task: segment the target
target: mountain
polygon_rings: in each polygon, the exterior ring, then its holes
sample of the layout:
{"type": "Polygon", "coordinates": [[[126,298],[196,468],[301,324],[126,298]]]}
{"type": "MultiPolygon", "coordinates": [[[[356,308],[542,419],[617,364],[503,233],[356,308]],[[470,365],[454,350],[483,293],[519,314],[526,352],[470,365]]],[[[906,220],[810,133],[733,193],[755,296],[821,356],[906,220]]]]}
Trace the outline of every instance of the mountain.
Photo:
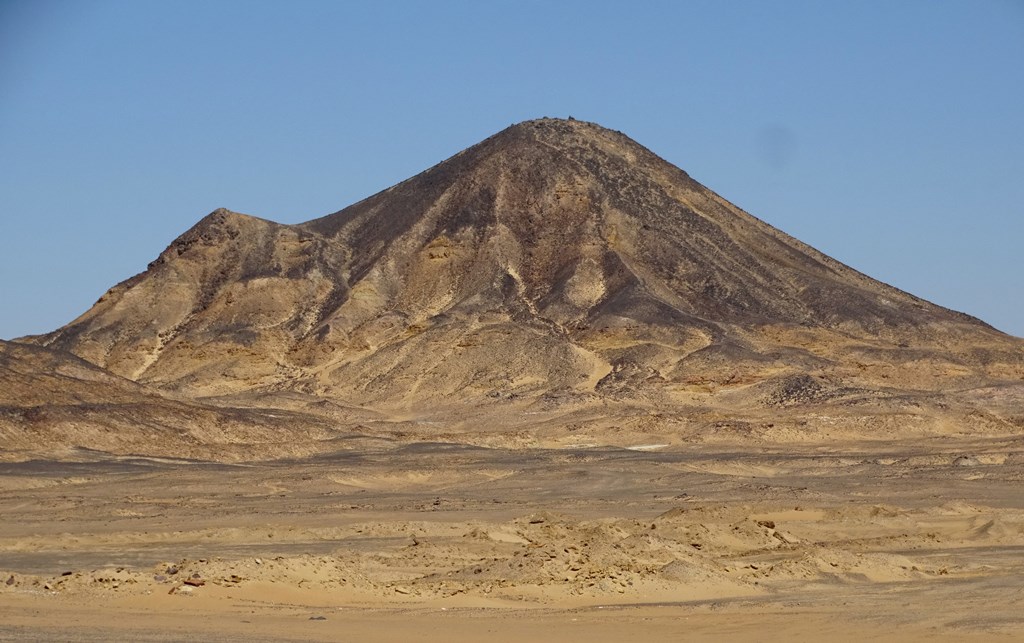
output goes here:
{"type": "Polygon", "coordinates": [[[72,355],[47,348],[0,340],[0,460],[62,456],[89,460],[90,454],[80,448],[124,455],[137,454],[177,458],[235,459],[272,451],[281,456],[306,454],[317,449],[317,442],[339,436],[324,421],[294,412],[263,413],[243,408],[218,407],[163,395],[149,388],[113,374],[72,355]]]}
{"type": "Polygon", "coordinates": [[[220,208],[174,241],[144,272],[112,288],[84,315],[52,333],[20,340],[68,353],[150,389],[191,399],[273,406],[300,396],[374,409],[402,419],[428,412],[473,423],[469,409],[518,408],[625,408],[707,419],[812,404],[870,407],[872,417],[894,404],[922,409],[945,391],[1021,385],[1024,380],[1024,344],[967,315],[950,311],[865,276],[749,215],[621,133],[576,120],[542,119],[520,123],[393,187],[333,214],[298,225],[284,225],[220,208]]]}

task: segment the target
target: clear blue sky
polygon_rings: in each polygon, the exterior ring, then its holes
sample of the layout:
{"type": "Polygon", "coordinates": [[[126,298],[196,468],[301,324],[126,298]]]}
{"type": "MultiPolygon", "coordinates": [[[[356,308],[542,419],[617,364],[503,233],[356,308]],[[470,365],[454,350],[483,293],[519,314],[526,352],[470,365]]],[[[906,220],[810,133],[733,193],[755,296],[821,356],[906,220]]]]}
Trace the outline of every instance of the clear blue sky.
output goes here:
{"type": "Polygon", "coordinates": [[[221,206],[290,224],[327,214],[402,180],[512,123],[541,116],[573,116],[623,131],[753,214],[867,274],[946,306],[976,315],[1007,332],[1024,336],[1024,6],[1022,0],[743,2],[480,2],[57,1],[0,0],[0,338],[50,331],[84,312],[108,287],[141,271],[178,235],[211,210],[221,206]]]}

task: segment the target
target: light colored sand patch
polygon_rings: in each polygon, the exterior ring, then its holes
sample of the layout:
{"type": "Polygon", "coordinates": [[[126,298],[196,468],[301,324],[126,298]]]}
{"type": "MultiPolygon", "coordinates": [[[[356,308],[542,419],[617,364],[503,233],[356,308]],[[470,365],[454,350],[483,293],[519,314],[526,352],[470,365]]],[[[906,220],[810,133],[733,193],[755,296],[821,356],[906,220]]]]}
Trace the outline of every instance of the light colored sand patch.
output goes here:
{"type": "Polygon", "coordinates": [[[661,449],[670,446],[669,444],[665,443],[661,443],[659,444],[646,444],[630,446],[625,447],[626,449],[634,451],[651,451],[661,449]]]}

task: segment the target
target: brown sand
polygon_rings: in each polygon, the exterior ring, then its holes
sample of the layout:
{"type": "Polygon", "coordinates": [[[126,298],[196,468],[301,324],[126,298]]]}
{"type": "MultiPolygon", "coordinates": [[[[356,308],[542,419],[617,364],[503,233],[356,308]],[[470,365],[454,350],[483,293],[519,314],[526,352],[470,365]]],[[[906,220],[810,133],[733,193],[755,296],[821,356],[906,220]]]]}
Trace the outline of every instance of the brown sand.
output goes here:
{"type": "Polygon", "coordinates": [[[1024,469],[1024,439],[975,439],[957,442],[875,443],[750,449],[725,445],[636,450],[614,448],[509,450],[438,444],[395,445],[345,450],[316,458],[251,465],[211,464],[77,454],[77,462],[29,461],[2,465],[0,506],[0,639],[101,640],[630,640],[1010,640],[1024,638],[1024,501],[1019,489],[1024,469]]]}

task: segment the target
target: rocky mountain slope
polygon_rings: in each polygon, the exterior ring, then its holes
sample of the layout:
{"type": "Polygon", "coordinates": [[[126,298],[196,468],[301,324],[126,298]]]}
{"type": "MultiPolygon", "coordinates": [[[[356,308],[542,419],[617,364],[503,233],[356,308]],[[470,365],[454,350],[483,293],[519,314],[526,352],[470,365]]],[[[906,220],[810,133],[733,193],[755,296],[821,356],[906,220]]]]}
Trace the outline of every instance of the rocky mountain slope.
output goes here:
{"type": "Polygon", "coordinates": [[[72,355],[46,348],[0,340],[0,460],[60,455],[78,459],[90,457],[78,447],[118,454],[143,454],[182,459],[233,459],[274,452],[280,457],[309,453],[321,441],[338,435],[323,420],[299,413],[283,411],[271,414],[254,412],[250,409],[209,405],[162,395],[152,389],[113,374],[72,355]]]}
{"type": "MultiPolygon", "coordinates": [[[[864,409],[872,418],[909,407],[937,422],[946,392],[1020,387],[1024,379],[1024,342],[863,275],[747,214],[621,133],[585,122],[544,119],[517,124],[410,179],[334,214],[299,225],[283,225],[219,208],[173,242],[144,272],[112,288],[91,309],[61,330],[20,340],[66,352],[155,391],[218,403],[307,408],[315,399],[374,409],[399,420],[426,414],[473,423],[493,413],[516,426],[524,413],[603,408],[604,415],[672,414],[709,425],[726,418],[820,405],[864,409]]],[[[981,424],[1007,423],[1006,413],[981,424]]],[[[598,421],[593,411],[580,422],[598,421]]]]}

